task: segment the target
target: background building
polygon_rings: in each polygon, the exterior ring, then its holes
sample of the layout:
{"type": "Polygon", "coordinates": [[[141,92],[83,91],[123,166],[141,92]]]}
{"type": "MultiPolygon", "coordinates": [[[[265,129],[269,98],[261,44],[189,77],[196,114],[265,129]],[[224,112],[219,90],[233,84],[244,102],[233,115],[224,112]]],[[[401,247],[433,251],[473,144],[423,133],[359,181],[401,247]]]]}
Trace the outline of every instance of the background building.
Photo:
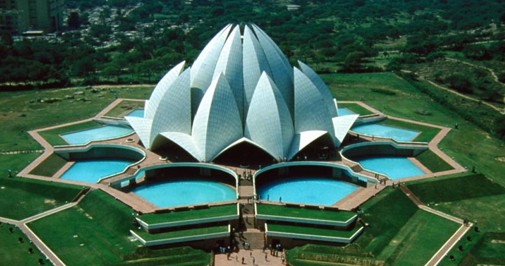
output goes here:
{"type": "Polygon", "coordinates": [[[62,13],[64,0],[2,0],[0,3],[0,31],[18,34],[28,31],[35,31],[52,32],[60,30],[62,23],[62,13]]]}

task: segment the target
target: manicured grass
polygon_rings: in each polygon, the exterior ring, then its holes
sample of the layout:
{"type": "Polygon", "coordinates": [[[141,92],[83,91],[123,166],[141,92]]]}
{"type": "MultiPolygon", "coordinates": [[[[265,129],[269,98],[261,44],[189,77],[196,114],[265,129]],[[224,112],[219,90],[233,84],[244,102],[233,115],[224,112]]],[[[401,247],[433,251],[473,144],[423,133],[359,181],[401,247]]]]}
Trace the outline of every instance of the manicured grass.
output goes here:
{"type": "Polygon", "coordinates": [[[505,233],[499,233],[495,232],[489,233],[475,232],[474,230],[470,230],[462,239],[457,242],[455,246],[441,262],[440,265],[501,265],[505,264],[505,233]],[[451,255],[453,256],[454,260],[450,260],[451,255]]]}
{"type": "Polygon", "coordinates": [[[0,170],[4,173],[0,179],[0,216],[13,219],[20,220],[62,205],[71,201],[83,187],[70,185],[17,177],[7,178],[7,173],[9,169],[14,173],[24,167],[23,163],[27,165],[27,162],[40,154],[24,154],[4,156],[0,156],[0,170]]]}
{"type": "Polygon", "coordinates": [[[16,227],[13,225],[2,223],[0,226],[0,242],[2,246],[0,250],[1,265],[39,265],[39,259],[46,264],[50,264],[50,262],[46,261],[45,257],[37,248],[34,244],[30,243],[29,239],[16,227]],[[31,249],[31,252],[28,250],[31,249]]]}
{"type": "Polygon", "coordinates": [[[89,122],[85,122],[67,126],[53,129],[45,131],[41,131],[40,134],[44,139],[54,146],[59,145],[68,145],[68,143],[60,136],[63,134],[79,131],[89,129],[96,128],[101,126],[103,125],[95,121],[87,121],[89,122]]]}
{"type": "Polygon", "coordinates": [[[29,164],[34,160],[42,154],[39,153],[25,153],[27,154],[4,155],[0,155],[0,180],[5,177],[9,177],[9,170],[13,176],[15,175],[29,164]]]}
{"type": "Polygon", "coordinates": [[[401,190],[389,188],[381,193],[388,193],[377,202],[366,202],[362,207],[364,213],[363,220],[371,226],[365,228],[364,234],[357,239],[356,243],[363,247],[364,251],[369,252],[377,256],[388,246],[397,233],[409,220],[416,212],[417,208],[404,194],[401,190]]]}
{"type": "Polygon", "coordinates": [[[123,255],[129,254],[134,252],[136,243],[129,242],[129,230],[131,225],[132,215],[131,209],[125,205],[115,200],[103,192],[95,190],[88,193],[80,203],[74,207],[33,222],[28,225],[65,263],[73,263],[80,265],[119,264],[123,255]]]}
{"type": "Polygon", "coordinates": [[[439,133],[440,129],[438,128],[430,127],[422,125],[410,123],[393,119],[387,119],[385,120],[380,122],[380,124],[396,127],[409,130],[421,132],[420,133],[413,141],[420,142],[428,142],[430,141],[439,133]]]}
{"type": "Polygon", "coordinates": [[[434,173],[439,172],[450,170],[454,169],[447,163],[439,157],[433,152],[429,149],[416,156],[416,159],[420,162],[432,172],[434,173]]]}
{"type": "Polygon", "coordinates": [[[505,188],[491,181],[481,174],[468,174],[459,176],[434,180],[426,180],[409,183],[407,184],[411,191],[424,202],[429,203],[433,203],[457,201],[466,199],[496,195],[505,194],[505,188]]]}
{"type": "Polygon", "coordinates": [[[144,109],[145,103],[144,101],[138,101],[124,100],[118,105],[107,113],[104,115],[107,116],[121,118],[123,117],[132,111],[138,109],[144,109]]]}
{"type": "Polygon", "coordinates": [[[461,225],[441,217],[419,209],[398,232],[395,237],[391,240],[389,244],[381,253],[379,257],[385,260],[387,264],[402,265],[413,265],[420,264],[424,265],[461,225]]]}
{"type": "MultiPolygon", "coordinates": [[[[357,226],[352,229],[348,231],[342,230],[338,230],[331,228],[323,228],[303,226],[299,226],[287,224],[268,224],[268,232],[276,232],[296,234],[311,235],[321,236],[349,238],[357,232],[362,226],[357,226]]],[[[295,236],[292,238],[296,238],[295,236]]]]}
{"type": "Polygon", "coordinates": [[[0,122],[2,126],[0,133],[0,150],[14,150],[37,149],[41,147],[26,132],[30,130],[91,118],[106,107],[116,98],[131,98],[146,99],[152,91],[152,86],[145,87],[125,86],[125,87],[109,89],[100,89],[95,93],[83,88],[53,89],[25,91],[1,92],[0,103],[0,122]],[[45,98],[56,98],[60,100],[52,103],[38,101],[45,98]],[[81,95],[74,95],[75,92],[85,92],[81,95]],[[65,96],[74,96],[74,99],[66,99],[65,96]]]}
{"type": "Polygon", "coordinates": [[[51,177],[67,163],[67,161],[66,160],[55,153],[53,153],[45,160],[32,170],[30,173],[36,175],[51,177]]]}
{"type": "Polygon", "coordinates": [[[414,216],[418,209],[399,189],[386,188],[386,189],[365,203],[361,208],[363,213],[362,218],[368,225],[355,242],[344,247],[335,247],[323,245],[310,245],[310,249],[305,246],[294,248],[288,251],[288,262],[294,265],[318,265],[317,262],[325,262],[353,264],[366,264],[373,265],[376,263],[381,266],[384,262],[384,258],[378,258],[382,251],[388,247],[397,234],[409,221],[412,216],[414,216]]]}
{"type": "Polygon", "coordinates": [[[202,236],[211,234],[228,232],[228,225],[218,225],[220,226],[215,226],[195,228],[184,229],[152,234],[147,232],[143,230],[135,230],[134,232],[138,235],[143,239],[147,241],[157,240],[172,239],[184,237],[197,236],[202,236]]]}
{"type": "Polygon", "coordinates": [[[237,215],[237,205],[235,204],[212,206],[208,208],[202,209],[193,209],[177,211],[172,211],[165,213],[161,213],[145,214],[138,217],[145,222],[149,224],[153,224],[165,222],[185,221],[199,219],[217,217],[224,216],[237,215]]]}
{"type": "Polygon", "coordinates": [[[267,204],[257,204],[257,210],[258,214],[279,216],[288,217],[311,219],[325,220],[334,221],[346,221],[355,216],[355,212],[342,211],[313,209],[291,206],[287,206],[267,204]]]}
{"type": "MultiPolygon", "coordinates": [[[[195,265],[191,260],[191,254],[180,254],[176,257],[170,256],[171,250],[148,250],[138,246],[139,242],[133,242],[129,232],[133,216],[130,208],[101,191],[93,190],[87,194],[81,202],[76,206],[30,223],[29,227],[65,262],[74,265],[115,265],[128,262],[139,263],[146,265],[154,265],[158,263],[167,263],[163,260],[181,261],[181,265],[195,265]]],[[[201,256],[202,251],[197,251],[196,256],[201,256]]]]}
{"type": "Polygon", "coordinates": [[[374,113],[358,104],[354,103],[338,103],[338,107],[341,108],[346,108],[357,114],[358,114],[361,116],[366,115],[370,115],[374,113]]]}

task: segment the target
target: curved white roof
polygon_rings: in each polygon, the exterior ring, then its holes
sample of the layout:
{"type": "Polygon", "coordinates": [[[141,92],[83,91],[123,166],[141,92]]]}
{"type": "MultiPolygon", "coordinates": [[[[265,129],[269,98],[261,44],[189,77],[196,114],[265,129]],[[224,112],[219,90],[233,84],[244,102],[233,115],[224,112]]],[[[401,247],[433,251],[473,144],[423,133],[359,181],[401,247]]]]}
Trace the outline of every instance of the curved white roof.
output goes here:
{"type": "Polygon", "coordinates": [[[239,26],[227,25],[204,48],[191,67],[184,70],[184,61],[174,67],[159,81],[146,105],[144,118],[125,117],[139,137],[143,145],[150,149],[163,143],[159,138],[163,137],[185,150],[197,160],[204,162],[210,162],[225,151],[244,142],[248,142],[270,154],[276,160],[289,160],[306,147],[325,135],[330,137],[337,148],[358,116],[354,115],[338,117],[336,101],[322,80],[311,68],[299,61],[299,69],[292,67],[287,59],[271,38],[256,25],[244,26],[242,37],[239,26]]]}

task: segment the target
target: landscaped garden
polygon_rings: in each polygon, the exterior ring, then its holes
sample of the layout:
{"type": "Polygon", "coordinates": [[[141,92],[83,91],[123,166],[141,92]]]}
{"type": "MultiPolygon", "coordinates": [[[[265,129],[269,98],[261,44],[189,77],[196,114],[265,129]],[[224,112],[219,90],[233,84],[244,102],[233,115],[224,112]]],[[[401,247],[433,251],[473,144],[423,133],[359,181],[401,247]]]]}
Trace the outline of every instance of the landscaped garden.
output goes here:
{"type": "Polygon", "coordinates": [[[36,221],[28,225],[60,258],[64,262],[71,262],[76,265],[95,265],[129,263],[127,264],[144,263],[161,264],[179,263],[183,265],[202,265],[209,262],[211,255],[199,250],[187,249],[183,255],[170,249],[164,250],[147,250],[138,242],[133,239],[129,232],[134,217],[131,209],[100,190],[94,190],[85,195],[84,199],[76,206],[36,221]]]}
{"type": "MultiPolygon", "coordinates": [[[[453,128],[439,146],[445,152],[470,171],[475,170],[476,174],[432,178],[407,185],[420,199],[434,208],[477,223],[480,232],[470,231],[472,241],[462,239],[449,254],[454,254],[454,263],[447,257],[442,262],[456,264],[471,257],[478,263],[488,263],[494,252],[501,251],[499,235],[505,232],[505,195],[502,191],[505,184],[503,158],[504,142],[495,138],[436,102],[406,81],[391,73],[345,75],[341,74],[322,75],[338,100],[361,100],[388,115],[445,126],[453,128]],[[463,245],[463,251],[458,250],[459,245],[463,245]]],[[[310,257],[328,261],[343,260],[349,262],[406,263],[413,258],[430,256],[438,249],[437,244],[448,237],[436,228],[449,232],[454,230],[454,223],[419,210],[398,190],[389,189],[362,205],[363,221],[369,225],[355,243],[344,248],[324,245],[313,245],[301,247],[288,251],[288,260],[296,265],[313,265],[310,257]],[[424,236],[435,236],[432,245],[427,245],[424,236]],[[426,227],[425,223],[435,223],[438,227],[426,227]]],[[[131,209],[106,195],[97,196],[98,192],[90,192],[77,206],[34,222],[30,224],[42,239],[65,261],[71,258],[79,258],[79,264],[93,264],[107,261],[111,263],[132,262],[150,258],[154,261],[175,260],[179,251],[170,249],[162,251],[136,247],[139,242],[132,242],[128,232],[132,221],[131,209]],[[64,249],[61,240],[70,245],[64,249]]],[[[0,144],[1,150],[31,150],[40,148],[25,131],[89,118],[95,115],[117,97],[145,99],[152,89],[130,88],[92,91],[81,89],[50,90],[31,92],[4,92],[5,96],[0,99],[0,110],[7,114],[0,118],[4,126],[0,136],[3,140],[0,144]],[[86,95],[66,100],[65,96],[82,90],[86,95]],[[61,98],[52,103],[35,100],[39,98],[61,98]]],[[[24,218],[43,211],[70,200],[81,188],[66,188],[58,192],[59,187],[47,182],[8,177],[9,170],[15,174],[41,153],[21,153],[13,155],[0,155],[1,186],[15,186],[18,190],[13,197],[27,199],[26,207],[11,213],[7,213],[15,201],[3,191],[0,195],[1,201],[0,216],[24,218]],[[58,196],[67,193],[61,191],[74,191],[63,197],[58,196]]],[[[425,152],[417,158],[431,170],[436,172],[449,169],[437,157],[425,152]]],[[[193,251],[202,263],[208,261],[209,255],[201,251],[193,251]]]]}

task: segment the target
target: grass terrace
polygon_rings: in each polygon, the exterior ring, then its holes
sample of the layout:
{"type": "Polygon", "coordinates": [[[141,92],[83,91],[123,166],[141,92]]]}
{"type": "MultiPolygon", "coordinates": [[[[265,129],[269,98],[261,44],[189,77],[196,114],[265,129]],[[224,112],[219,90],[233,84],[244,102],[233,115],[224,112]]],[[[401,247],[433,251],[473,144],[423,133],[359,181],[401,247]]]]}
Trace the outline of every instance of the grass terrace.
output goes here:
{"type": "Polygon", "coordinates": [[[125,263],[136,265],[170,264],[187,265],[203,265],[209,263],[210,255],[198,250],[189,249],[182,252],[178,249],[151,250],[143,247],[139,247],[140,243],[134,241],[129,233],[133,217],[131,209],[100,190],[94,190],[86,194],[83,200],[76,206],[30,223],[29,226],[64,262],[76,265],[115,265],[125,263]],[[194,256],[195,261],[191,260],[194,256]]]}
{"type": "Polygon", "coordinates": [[[386,264],[391,265],[414,265],[420,262],[426,263],[431,257],[459,227],[459,224],[419,209],[398,189],[387,188],[384,192],[369,200],[362,207],[363,214],[362,218],[368,225],[360,237],[350,245],[343,247],[320,245],[309,245],[288,250],[288,261],[294,265],[325,265],[329,262],[338,263],[380,265],[386,264]]]}
{"type": "Polygon", "coordinates": [[[41,262],[49,264],[51,263],[45,259],[45,255],[42,254],[32,242],[31,244],[29,240],[16,226],[2,223],[0,225],[0,243],[2,243],[2,248],[0,248],[0,252],[1,262],[0,264],[5,265],[36,265],[41,262]]]}
{"type": "Polygon", "coordinates": [[[36,175],[51,177],[63,167],[68,161],[63,158],[55,153],[52,153],[48,158],[34,168],[30,173],[36,175]]]}
{"type": "Polygon", "coordinates": [[[63,134],[95,128],[102,126],[102,124],[95,121],[90,121],[67,126],[39,132],[41,136],[53,146],[60,145],[69,145],[61,136],[63,134]]]}
{"type": "Polygon", "coordinates": [[[212,206],[205,208],[178,210],[162,213],[143,214],[138,217],[139,219],[148,224],[156,224],[163,223],[180,222],[220,217],[227,216],[237,215],[237,204],[229,204],[227,205],[222,205],[212,206]]]}
{"type": "Polygon", "coordinates": [[[78,186],[14,177],[11,178],[7,177],[8,170],[12,171],[13,175],[31,160],[35,159],[40,154],[31,153],[29,154],[23,154],[4,156],[0,156],[0,170],[3,174],[0,178],[0,216],[16,220],[20,220],[65,204],[75,198],[78,193],[82,190],[82,187],[78,186]]]}
{"type": "Polygon", "coordinates": [[[297,219],[304,220],[304,219],[311,220],[334,221],[340,221],[345,222],[352,218],[356,215],[354,212],[344,211],[328,210],[307,208],[295,206],[290,206],[267,204],[256,204],[257,214],[262,215],[270,216],[274,216],[297,219]]]}
{"type": "Polygon", "coordinates": [[[333,238],[344,238],[348,239],[355,235],[363,227],[357,226],[352,229],[348,231],[340,230],[336,230],[332,228],[320,228],[314,227],[302,226],[283,224],[267,224],[268,230],[267,234],[270,233],[279,233],[286,234],[287,237],[298,238],[296,235],[312,236],[310,235],[319,236],[333,238]]]}
{"type": "Polygon", "coordinates": [[[126,115],[132,111],[138,109],[144,109],[145,103],[145,101],[141,101],[123,100],[122,102],[105,114],[105,116],[120,118],[124,117],[126,115]]]}
{"type": "Polygon", "coordinates": [[[445,171],[454,169],[450,166],[450,165],[429,149],[414,157],[422,164],[429,169],[433,173],[445,171]]]}
{"type": "Polygon", "coordinates": [[[458,201],[466,199],[491,196],[496,195],[505,194],[505,188],[487,178],[481,174],[466,174],[453,177],[441,178],[434,181],[428,180],[421,180],[407,183],[407,185],[412,192],[425,203],[434,203],[458,201]]]}
{"type": "Polygon", "coordinates": [[[397,233],[387,246],[383,250],[378,257],[386,261],[386,264],[405,265],[426,264],[429,260],[436,252],[456,231],[461,225],[423,210],[418,210],[409,220],[397,233]]]}
{"type": "Polygon", "coordinates": [[[206,235],[210,235],[224,233],[229,234],[228,225],[219,225],[215,226],[192,228],[184,229],[164,232],[152,234],[145,231],[141,229],[132,230],[133,232],[147,242],[154,241],[162,241],[166,240],[169,241],[182,242],[177,240],[185,238],[202,237],[206,235]]]}

